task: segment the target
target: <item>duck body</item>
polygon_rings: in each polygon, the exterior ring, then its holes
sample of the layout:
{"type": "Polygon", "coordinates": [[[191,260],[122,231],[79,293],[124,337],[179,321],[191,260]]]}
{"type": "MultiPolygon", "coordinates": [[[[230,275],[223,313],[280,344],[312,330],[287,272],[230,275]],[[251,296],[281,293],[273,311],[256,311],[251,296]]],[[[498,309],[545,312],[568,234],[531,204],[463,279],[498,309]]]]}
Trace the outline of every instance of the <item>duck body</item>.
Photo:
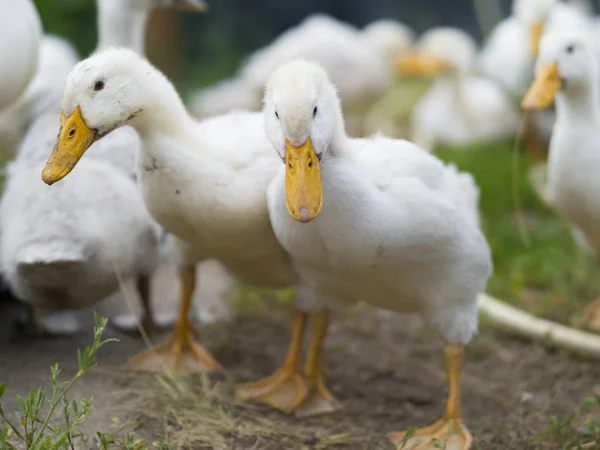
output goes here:
{"type": "Polygon", "coordinates": [[[345,101],[350,102],[379,91],[391,82],[393,74],[375,48],[362,38],[360,30],[354,27],[323,14],[317,14],[308,18],[296,27],[289,29],[269,46],[256,52],[248,59],[241,72],[243,77],[252,81],[255,86],[263,87],[272,72],[281,64],[295,58],[309,58],[326,68],[330,77],[337,82],[340,95],[345,101]]]}
{"type": "Polygon", "coordinates": [[[435,80],[432,86],[414,108],[411,119],[412,139],[420,147],[431,149],[438,145],[448,145],[459,147],[483,141],[492,141],[512,136],[516,132],[519,120],[519,115],[517,109],[506,92],[496,82],[476,75],[473,69],[477,52],[476,42],[466,33],[456,28],[441,27],[429,31],[420,38],[415,51],[400,60],[399,70],[406,75],[435,75],[435,80]]]}
{"type": "Polygon", "coordinates": [[[1,267],[10,287],[23,302],[32,306],[57,310],[73,310],[85,308],[101,300],[120,288],[115,272],[115,267],[126,280],[143,276],[149,277],[157,264],[159,236],[159,230],[145,210],[136,182],[125,171],[117,170],[113,164],[97,159],[88,159],[78,175],[56,189],[49,189],[39,178],[47,153],[41,149],[48,149],[55,140],[58,114],[56,110],[50,110],[35,120],[23,143],[21,157],[11,164],[5,192],[0,203],[1,267]]]}
{"type": "Polygon", "coordinates": [[[415,107],[412,118],[413,136],[416,142],[429,149],[434,143],[458,147],[477,142],[498,140],[510,136],[516,132],[519,118],[516,109],[508,96],[496,83],[486,78],[471,75],[461,79],[444,78],[437,81],[423,98],[415,107]]]}
{"type": "Polygon", "coordinates": [[[563,78],[560,82],[561,88],[552,93],[556,108],[556,120],[553,124],[547,168],[547,190],[549,202],[570,220],[582,232],[587,242],[594,250],[595,255],[600,249],[600,233],[597,226],[600,222],[600,202],[591,194],[600,185],[597,181],[596,173],[600,165],[600,156],[596,150],[596,143],[600,135],[600,110],[597,105],[599,88],[598,60],[594,57],[597,50],[587,29],[555,29],[542,39],[544,53],[540,57],[538,70],[555,65],[557,73],[563,78]],[[589,59],[583,62],[584,57],[589,59]]]}
{"type": "MultiPolygon", "coordinates": [[[[171,299],[160,299],[167,302],[178,295],[177,280],[167,266],[174,266],[170,252],[170,240],[163,241],[164,233],[148,214],[137,184],[137,156],[141,143],[133,127],[124,127],[94,145],[93,156],[86,160],[82,173],[51,190],[40,180],[40,173],[56,142],[56,131],[60,126],[60,105],[65,81],[78,59],[73,47],[61,38],[45,35],[37,73],[32,82],[16,102],[2,112],[2,124],[15,131],[32,120],[8,174],[7,187],[0,204],[0,240],[2,269],[16,295],[25,303],[33,307],[38,317],[35,333],[69,333],[76,331],[78,319],[67,310],[80,310],[99,303],[110,305],[109,316],[127,310],[117,271],[130,292],[128,297],[138,297],[144,308],[144,326],[149,330],[153,326],[149,303],[151,292],[170,293],[171,299]],[[67,314],[74,326],[55,327],[46,319],[67,314]],[[39,312],[51,314],[44,318],[39,312]]],[[[150,10],[162,4],[154,0],[132,1],[98,0],[99,48],[118,44],[129,45],[142,53],[145,22],[150,10]]],[[[136,321],[121,315],[131,325],[123,328],[136,329],[136,321]]]]}
{"type": "Polygon", "coordinates": [[[64,119],[56,145],[43,171],[42,178],[48,184],[52,184],[66,176],[95,139],[107,140],[112,133],[129,126],[135,129],[140,139],[141,145],[138,161],[139,183],[147,209],[154,219],[173,236],[179,251],[182,300],[178,321],[172,337],[162,345],[137,356],[131,363],[133,367],[145,370],[160,370],[166,365],[176,370],[212,370],[220,367],[201,346],[195,343],[188,313],[196,286],[195,264],[205,260],[215,258],[240,280],[249,284],[275,288],[290,286],[297,281],[287,255],[274,236],[269,220],[265,195],[267,187],[277,170],[279,163],[261,129],[262,118],[259,113],[238,112],[198,122],[190,117],[172,84],[146,60],[130,50],[119,48],[108,48],[79,63],[70,74],[65,87],[62,108],[64,119]],[[71,139],[69,133],[73,128],[77,139],[71,139]]]}
{"type": "Polygon", "coordinates": [[[38,55],[42,30],[39,14],[31,0],[3,0],[0,4],[4,12],[0,20],[1,35],[0,40],[0,53],[2,57],[2,65],[0,69],[0,84],[2,88],[0,94],[0,108],[7,106],[21,94],[35,73],[38,60],[38,55]]]}
{"type": "Polygon", "coordinates": [[[523,95],[534,74],[534,60],[528,47],[522,44],[529,41],[529,34],[527,28],[517,17],[512,16],[497,24],[490,34],[478,58],[478,69],[487,77],[495,81],[516,99],[523,95]]]}
{"type": "Polygon", "coordinates": [[[184,242],[183,249],[190,263],[212,258],[218,259],[240,280],[249,284],[275,288],[289,286],[293,280],[292,271],[284,251],[278,243],[270,227],[265,195],[266,188],[278,169],[279,162],[269,149],[269,144],[261,131],[262,117],[259,113],[238,112],[223,116],[219,116],[200,123],[189,121],[189,130],[171,137],[153,132],[141,133],[142,147],[139,161],[140,184],[148,209],[156,221],[184,242]]]}
{"type": "MultiPolygon", "coordinates": [[[[522,104],[526,110],[535,110],[548,108],[554,100],[557,118],[552,131],[547,169],[547,185],[545,189],[550,204],[569,220],[575,240],[582,248],[595,256],[597,265],[600,265],[600,202],[595,194],[596,190],[600,185],[596,175],[600,167],[600,157],[598,153],[598,140],[600,136],[599,77],[598,61],[595,57],[597,49],[594,41],[586,29],[567,30],[556,30],[543,37],[536,69],[536,77],[522,104]]],[[[584,319],[587,325],[596,331],[600,330],[600,297],[584,311],[584,319]]]]}
{"type": "Polygon", "coordinates": [[[477,189],[470,177],[444,166],[436,159],[410,143],[378,137],[367,140],[354,140],[349,143],[352,148],[341,156],[333,155],[322,161],[321,172],[324,193],[323,208],[319,216],[308,224],[299,223],[290,217],[285,204],[284,168],[280,170],[269,190],[269,209],[272,223],[278,239],[290,254],[301,277],[327,299],[349,303],[364,301],[371,305],[401,313],[420,312],[441,328],[445,338],[455,342],[468,342],[477,329],[476,295],[483,290],[491,269],[490,254],[484,239],[477,227],[476,205],[478,197],[477,189]],[[470,312],[461,314],[463,308],[470,312]]]}
{"type": "Polygon", "coordinates": [[[445,416],[433,425],[417,430],[411,435],[401,432],[388,434],[395,446],[434,448],[441,439],[450,448],[465,450],[471,447],[472,437],[462,422],[459,405],[459,383],[464,347],[477,331],[477,297],[484,289],[492,270],[490,249],[480,229],[477,208],[479,193],[472,177],[438,160],[431,154],[409,142],[377,136],[370,139],[352,139],[346,135],[340,102],[334,87],[321,67],[303,60],[296,60],[283,65],[272,75],[266,87],[263,113],[267,135],[275,151],[286,161],[268,189],[268,203],[271,222],[277,238],[288,252],[301,280],[315,292],[313,308],[316,325],[306,363],[307,373],[316,372],[313,403],[329,410],[336,404],[324,386],[320,351],[329,320],[318,320],[329,308],[361,301],[373,306],[401,313],[417,312],[439,332],[445,341],[444,358],[450,384],[445,416]],[[457,431],[448,437],[448,426],[457,431]]]}
{"type": "Polygon", "coordinates": [[[600,155],[597,151],[597,143],[600,138],[600,123],[595,120],[591,121],[580,118],[576,121],[566,119],[559,114],[558,119],[554,126],[548,162],[548,191],[551,203],[584,233],[587,242],[593,247],[596,256],[600,248],[600,230],[597,226],[600,222],[600,200],[591,194],[600,187],[597,174],[600,163],[600,155]]]}

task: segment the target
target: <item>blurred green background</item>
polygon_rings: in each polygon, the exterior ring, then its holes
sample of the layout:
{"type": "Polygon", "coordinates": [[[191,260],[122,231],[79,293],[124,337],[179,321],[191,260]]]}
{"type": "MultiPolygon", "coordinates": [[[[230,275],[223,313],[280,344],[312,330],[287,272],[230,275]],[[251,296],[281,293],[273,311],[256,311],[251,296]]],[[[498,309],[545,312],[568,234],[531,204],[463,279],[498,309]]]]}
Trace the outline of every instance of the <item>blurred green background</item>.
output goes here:
{"type": "MultiPolygon", "coordinates": [[[[167,10],[156,10],[149,22],[147,55],[182,89],[204,85],[234,73],[244,55],[267,44],[286,29],[301,22],[306,16],[316,12],[326,13],[346,22],[361,26],[379,18],[393,18],[409,24],[418,31],[441,25],[457,26],[467,30],[479,39],[485,30],[509,10],[510,0],[421,0],[417,2],[409,0],[215,0],[209,2],[210,11],[204,15],[184,14],[167,10]]],[[[97,37],[95,0],[35,0],[43,20],[45,31],[65,37],[74,43],[82,56],[88,55],[95,46],[97,37]]]]}

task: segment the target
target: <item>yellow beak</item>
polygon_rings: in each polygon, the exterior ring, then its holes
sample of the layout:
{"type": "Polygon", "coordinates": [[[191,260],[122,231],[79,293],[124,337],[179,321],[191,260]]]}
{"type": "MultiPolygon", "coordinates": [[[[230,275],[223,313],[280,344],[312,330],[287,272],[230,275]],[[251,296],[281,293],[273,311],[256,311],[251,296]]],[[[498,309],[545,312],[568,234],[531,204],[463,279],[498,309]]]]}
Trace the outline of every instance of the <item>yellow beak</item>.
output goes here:
{"type": "Polygon", "coordinates": [[[61,111],[61,125],[57,141],[51,154],[42,172],[42,179],[46,184],[51,185],[60,180],[70,173],[85,152],[98,138],[97,132],[89,128],[82,117],[79,105],[70,116],[66,116],[61,111]]]}
{"type": "Polygon", "coordinates": [[[551,106],[554,100],[556,94],[561,88],[562,84],[556,63],[552,63],[541,67],[538,71],[535,79],[525,96],[521,104],[523,110],[536,110],[545,109],[551,106]]]}
{"type": "Polygon", "coordinates": [[[410,53],[400,58],[396,63],[396,72],[404,76],[434,76],[446,71],[449,67],[447,62],[434,56],[420,53],[410,53]]]}
{"type": "Polygon", "coordinates": [[[538,22],[530,27],[529,32],[529,39],[530,51],[533,57],[537,58],[539,51],[540,42],[543,31],[543,22],[538,22]]]}
{"type": "Polygon", "coordinates": [[[318,216],[322,208],[322,201],[323,197],[322,188],[322,184],[320,176],[320,161],[312,146],[310,137],[301,146],[295,147],[286,139],[286,153],[285,157],[286,171],[285,181],[286,185],[286,204],[288,212],[295,220],[305,223],[309,222],[318,216]]]}

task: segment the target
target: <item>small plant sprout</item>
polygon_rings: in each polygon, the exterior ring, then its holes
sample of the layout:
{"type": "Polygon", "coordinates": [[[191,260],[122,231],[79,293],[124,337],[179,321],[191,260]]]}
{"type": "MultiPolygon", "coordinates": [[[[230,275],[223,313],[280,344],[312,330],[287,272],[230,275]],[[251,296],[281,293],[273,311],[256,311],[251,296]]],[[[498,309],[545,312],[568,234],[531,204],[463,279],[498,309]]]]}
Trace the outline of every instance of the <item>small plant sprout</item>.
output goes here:
{"type": "Polygon", "coordinates": [[[17,394],[17,400],[20,416],[19,423],[14,423],[8,419],[2,407],[1,399],[6,389],[6,384],[0,384],[0,416],[6,425],[0,432],[0,448],[12,450],[17,448],[11,443],[15,440],[20,441],[29,450],[64,449],[74,449],[76,441],[85,442],[86,438],[79,429],[88,416],[92,403],[92,399],[83,399],[78,402],[68,400],[68,394],[76,382],[97,365],[96,353],[102,346],[109,342],[118,341],[114,339],[101,340],[107,325],[107,319],[95,316],[94,340],[91,346],[86,347],[83,352],[78,350],[78,371],[70,381],[63,382],[59,381],[60,369],[57,363],[50,367],[50,380],[52,388],[51,398],[47,401],[47,389],[42,387],[30,392],[25,398],[17,394]],[[59,408],[62,413],[63,423],[59,425],[50,424],[54,414],[59,408]]]}

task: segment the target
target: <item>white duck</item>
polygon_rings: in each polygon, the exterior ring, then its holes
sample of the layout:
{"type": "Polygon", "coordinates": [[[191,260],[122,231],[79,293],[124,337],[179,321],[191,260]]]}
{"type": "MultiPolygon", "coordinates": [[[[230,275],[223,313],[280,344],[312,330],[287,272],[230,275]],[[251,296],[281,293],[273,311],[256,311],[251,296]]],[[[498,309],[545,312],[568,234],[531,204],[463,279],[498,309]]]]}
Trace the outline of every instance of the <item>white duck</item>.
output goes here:
{"type": "MultiPolygon", "coordinates": [[[[542,35],[548,30],[559,27],[588,27],[591,16],[590,2],[586,0],[513,0],[511,16],[498,23],[487,39],[480,54],[478,65],[481,72],[488,78],[496,81],[516,99],[521,99],[533,78],[534,67],[542,35]]],[[[554,120],[554,113],[550,111],[531,113],[525,113],[524,141],[525,147],[535,161],[542,159],[545,152],[543,142],[548,141],[554,120]]]]}
{"type": "Polygon", "coordinates": [[[23,158],[10,164],[4,194],[0,203],[0,268],[11,289],[20,300],[33,307],[56,310],[75,310],[87,307],[101,300],[120,288],[115,273],[115,266],[125,280],[139,279],[143,300],[147,303],[150,277],[158,261],[159,230],[147,213],[135,182],[125,173],[115,168],[113,164],[96,159],[86,160],[80,172],[57,190],[48,189],[38,178],[44,163],[44,153],[31,147],[41,146],[46,149],[51,148],[56,132],[56,112],[51,110],[35,120],[22,145],[22,151],[39,155],[37,163],[23,158]]]}
{"type": "MultiPolygon", "coordinates": [[[[160,346],[138,355],[130,362],[133,368],[154,370],[165,367],[175,369],[216,369],[220,366],[203,347],[195,342],[188,312],[196,279],[194,266],[197,262],[212,258],[219,260],[236,278],[247,284],[275,288],[296,285],[299,308],[294,315],[292,343],[285,363],[273,377],[238,387],[238,395],[245,399],[257,399],[289,413],[300,408],[303,414],[334,410],[337,406],[336,401],[319,402],[321,389],[320,379],[310,372],[306,377],[299,373],[302,336],[308,317],[307,307],[314,303],[313,291],[298,280],[287,255],[275,237],[268,216],[266,190],[281,164],[262,130],[263,118],[260,112],[235,112],[198,123],[189,115],[171,83],[147,61],[129,50],[112,48],[98,53],[79,63],[68,78],[63,97],[63,121],[55,148],[43,172],[43,180],[51,185],[69,174],[93,141],[108,139],[120,126],[131,125],[138,133],[142,142],[139,166],[141,187],[148,210],[163,227],[178,238],[184,257],[181,270],[183,293],[179,318],[172,337],[160,346]],[[95,89],[100,80],[103,87],[95,89]]],[[[314,328],[314,333],[320,333],[320,325],[314,328]]],[[[314,321],[321,325],[322,317],[314,321]]]]}
{"type": "Polygon", "coordinates": [[[540,40],[545,30],[561,25],[581,25],[590,14],[589,2],[583,1],[537,0],[513,0],[511,16],[500,22],[494,27],[480,53],[478,65],[484,75],[498,82],[509,92],[517,98],[521,98],[524,94],[532,80],[535,62],[538,52],[540,40]]]}
{"type": "Polygon", "coordinates": [[[286,254],[275,238],[268,219],[265,192],[278,167],[278,161],[261,128],[262,118],[260,113],[234,113],[197,123],[187,112],[172,84],[146,60],[130,50],[113,48],[98,53],[79,63],[68,78],[63,97],[63,120],[56,146],[43,172],[44,182],[52,184],[66,176],[94,141],[107,139],[119,128],[130,124],[140,135],[139,180],[147,208],[156,221],[179,239],[184,256],[181,272],[183,288],[180,316],[172,338],[162,346],[138,356],[131,365],[138,368],[154,368],[158,367],[215,369],[220,365],[195,341],[187,315],[195,283],[194,264],[212,258],[219,260],[237,278],[245,283],[267,287],[284,287],[295,283],[296,279],[286,254]]]}
{"type": "MultiPolygon", "coordinates": [[[[477,331],[477,295],[483,291],[492,270],[490,250],[479,228],[477,205],[478,190],[471,176],[457,171],[454,166],[446,166],[425,151],[406,141],[390,139],[380,136],[369,139],[353,139],[346,136],[339,97],[324,70],[312,63],[298,60],[284,65],[273,74],[266,87],[264,115],[267,134],[279,157],[285,161],[268,190],[269,215],[277,238],[289,253],[301,278],[318,293],[317,299],[328,299],[312,304],[316,317],[326,316],[329,305],[348,305],[362,301],[374,306],[401,313],[418,312],[439,331],[445,341],[444,358],[449,384],[448,401],[444,417],[433,425],[416,431],[410,438],[403,433],[391,433],[390,438],[397,446],[406,438],[405,447],[434,448],[434,438],[443,443],[451,430],[461,429],[449,438],[448,448],[465,450],[469,448],[471,437],[460,416],[460,376],[464,347],[477,331]]],[[[322,374],[318,349],[309,361],[322,374]]],[[[327,323],[324,319],[319,337],[326,335],[327,323]]],[[[321,342],[313,343],[320,350],[321,342]]]]}
{"type": "Polygon", "coordinates": [[[0,8],[3,12],[0,16],[0,55],[2,55],[2,63],[0,67],[0,108],[4,108],[18,97],[23,91],[35,73],[37,65],[39,48],[42,31],[40,18],[32,0],[0,0],[0,8]]]}
{"type": "MultiPolygon", "coordinates": [[[[547,192],[549,202],[573,224],[584,239],[580,238],[591,250],[600,266],[600,202],[596,194],[600,186],[597,174],[600,169],[600,154],[598,147],[600,136],[600,77],[598,61],[594,56],[596,47],[589,34],[573,30],[549,33],[543,37],[536,72],[536,77],[522,104],[525,109],[536,110],[547,108],[555,102],[557,118],[553,128],[548,161],[547,192]]],[[[600,298],[589,306],[585,313],[585,318],[591,328],[600,331],[600,298]]]]}
{"type": "Polygon", "coordinates": [[[307,18],[298,25],[286,31],[269,45],[253,53],[246,61],[235,78],[229,79],[193,94],[190,100],[190,110],[196,117],[205,118],[237,109],[259,110],[261,106],[262,89],[269,75],[279,64],[296,57],[305,57],[320,63],[328,72],[331,78],[336,81],[341,97],[348,103],[355,103],[379,94],[393,80],[393,63],[402,54],[409,49],[413,39],[413,31],[405,25],[388,19],[373,22],[361,30],[323,14],[315,14],[307,18]]]}
{"type": "Polygon", "coordinates": [[[492,141],[512,136],[516,133],[519,121],[519,111],[501,87],[491,80],[478,76],[473,73],[477,49],[475,42],[468,34],[461,30],[453,28],[437,28],[427,32],[419,39],[415,51],[400,59],[398,69],[404,76],[416,75],[437,76],[435,83],[414,108],[411,119],[412,129],[412,139],[417,145],[430,150],[439,144],[459,147],[482,141],[492,141]]]}
{"type": "MultiPolygon", "coordinates": [[[[126,281],[138,279],[139,292],[145,311],[144,324],[148,329],[152,324],[149,299],[150,279],[159,259],[159,229],[147,213],[135,181],[135,159],[140,141],[133,129],[123,129],[98,144],[93,159],[87,162],[85,171],[54,190],[49,190],[38,177],[54,143],[65,76],[60,82],[46,83],[36,97],[37,111],[44,111],[33,123],[9,173],[6,191],[0,204],[1,246],[0,264],[9,284],[19,298],[29,305],[56,310],[84,308],[102,299],[120,288],[113,266],[113,262],[126,281]],[[121,211],[117,217],[106,210],[119,196],[117,188],[121,190],[121,211]],[[123,245],[113,247],[105,242],[109,237],[116,243],[129,239],[139,247],[123,245]],[[72,283],[71,272],[77,270],[77,283],[72,283]],[[34,219],[46,216],[44,221],[34,219]]],[[[121,29],[112,30],[107,24],[116,24],[128,30],[121,37],[121,44],[135,46],[137,51],[143,51],[143,41],[138,35],[144,36],[145,19],[151,9],[165,2],[155,0],[133,1],[99,0],[100,47],[111,45],[121,29]],[[128,21],[122,22],[123,15],[128,21]]],[[[68,328],[60,332],[75,331],[74,319],[70,316],[68,328]]],[[[35,331],[47,331],[48,320],[44,320],[35,331]]],[[[63,68],[64,64],[55,63],[55,67],[63,68]]],[[[70,60],[72,69],[77,60],[70,60]]],[[[170,285],[176,286],[176,278],[170,285]]]]}
{"type": "Polygon", "coordinates": [[[41,41],[37,69],[35,75],[22,94],[9,105],[0,111],[0,150],[7,156],[14,156],[29,124],[38,116],[49,108],[60,103],[60,97],[66,76],[79,59],[77,52],[73,45],[66,40],[57,36],[45,34],[41,41]]]}

